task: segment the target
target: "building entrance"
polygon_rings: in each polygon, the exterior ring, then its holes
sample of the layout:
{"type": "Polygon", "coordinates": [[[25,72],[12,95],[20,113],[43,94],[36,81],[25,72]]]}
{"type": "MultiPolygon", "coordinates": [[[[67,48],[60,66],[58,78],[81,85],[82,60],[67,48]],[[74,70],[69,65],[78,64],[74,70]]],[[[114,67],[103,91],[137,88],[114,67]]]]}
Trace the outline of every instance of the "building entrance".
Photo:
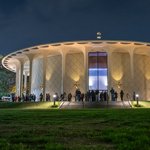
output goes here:
{"type": "Polygon", "coordinates": [[[98,90],[102,91],[103,90],[107,90],[108,80],[108,74],[107,57],[107,53],[105,52],[89,52],[88,57],[88,66],[89,82],[89,90],[98,90]]]}

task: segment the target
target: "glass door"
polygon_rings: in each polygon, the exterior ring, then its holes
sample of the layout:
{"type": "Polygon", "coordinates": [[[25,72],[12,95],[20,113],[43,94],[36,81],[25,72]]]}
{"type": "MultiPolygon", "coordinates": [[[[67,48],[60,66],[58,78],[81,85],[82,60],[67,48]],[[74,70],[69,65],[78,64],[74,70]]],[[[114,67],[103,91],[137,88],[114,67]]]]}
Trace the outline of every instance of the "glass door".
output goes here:
{"type": "Polygon", "coordinates": [[[108,80],[107,81],[108,75],[107,58],[107,53],[105,52],[90,52],[88,55],[89,60],[88,64],[89,78],[89,90],[98,90],[102,91],[103,90],[107,90],[108,80]]]}

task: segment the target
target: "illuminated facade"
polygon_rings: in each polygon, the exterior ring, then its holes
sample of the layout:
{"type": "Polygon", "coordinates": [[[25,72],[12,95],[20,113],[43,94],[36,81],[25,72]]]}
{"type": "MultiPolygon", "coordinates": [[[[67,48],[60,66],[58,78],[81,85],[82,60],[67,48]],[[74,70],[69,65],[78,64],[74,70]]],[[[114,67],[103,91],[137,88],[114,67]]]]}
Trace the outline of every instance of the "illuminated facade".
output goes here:
{"type": "Polygon", "coordinates": [[[23,92],[28,90],[29,93],[34,93],[37,97],[37,101],[41,91],[44,95],[49,92],[52,95],[57,92],[59,94],[64,92],[69,93],[71,92],[73,96],[75,91],[75,86],[78,86],[83,93],[89,90],[106,90],[110,91],[111,86],[119,93],[122,88],[126,94],[128,93],[132,98],[132,94],[134,91],[139,94],[140,99],[150,100],[150,44],[148,43],[127,41],[109,41],[97,40],[95,41],[79,41],[56,43],[36,46],[14,52],[4,57],[2,62],[4,67],[11,71],[16,72],[16,95],[20,96],[23,92]],[[27,87],[27,77],[29,78],[29,82],[27,87]]]}

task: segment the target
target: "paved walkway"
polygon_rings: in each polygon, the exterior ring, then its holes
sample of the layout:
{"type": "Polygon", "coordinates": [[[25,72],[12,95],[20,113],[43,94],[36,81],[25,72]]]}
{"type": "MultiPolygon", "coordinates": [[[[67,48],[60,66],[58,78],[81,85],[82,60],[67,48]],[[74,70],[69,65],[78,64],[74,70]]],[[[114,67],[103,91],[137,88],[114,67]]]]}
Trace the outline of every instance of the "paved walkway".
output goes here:
{"type": "Polygon", "coordinates": [[[131,108],[130,101],[122,101],[124,102],[120,101],[110,101],[109,100],[108,105],[106,101],[100,102],[71,102],[65,101],[63,102],[62,102],[59,108],[62,109],[76,109],[91,108],[131,108]]]}

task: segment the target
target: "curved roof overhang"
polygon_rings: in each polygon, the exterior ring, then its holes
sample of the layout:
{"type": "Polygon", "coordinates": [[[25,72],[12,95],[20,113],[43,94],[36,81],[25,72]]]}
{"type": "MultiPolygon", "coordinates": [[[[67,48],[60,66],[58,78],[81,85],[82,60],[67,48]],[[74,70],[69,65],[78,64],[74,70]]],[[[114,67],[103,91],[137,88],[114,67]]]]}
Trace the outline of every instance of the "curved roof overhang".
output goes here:
{"type": "Polygon", "coordinates": [[[145,42],[127,41],[119,41],[101,40],[91,40],[87,41],[74,41],[66,42],[54,43],[39,45],[23,49],[19,50],[9,54],[3,58],[2,63],[5,68],[9,70],[14,72],[16,71],[15,69],[16,65],[19,61],[20,60],[27,61],[28,59],[28,55],[36,55],[41,54],[45,52],[49,52],[50,55],[56,55],[60,54],[60,50],[64,52],[64,51],[68,49],[70,53],[71,52],[74,52],[86,47],[92,47],[90,48],[97,47],[104,47],[104,48],[108,47],[114,49],[120,49],[119,53],[120,51],[124,52],[124,49],[129,49],[127,48],[133,49],[137,53],[141,54],[145,54],[150,52],[150,43],[145,42]]]}

